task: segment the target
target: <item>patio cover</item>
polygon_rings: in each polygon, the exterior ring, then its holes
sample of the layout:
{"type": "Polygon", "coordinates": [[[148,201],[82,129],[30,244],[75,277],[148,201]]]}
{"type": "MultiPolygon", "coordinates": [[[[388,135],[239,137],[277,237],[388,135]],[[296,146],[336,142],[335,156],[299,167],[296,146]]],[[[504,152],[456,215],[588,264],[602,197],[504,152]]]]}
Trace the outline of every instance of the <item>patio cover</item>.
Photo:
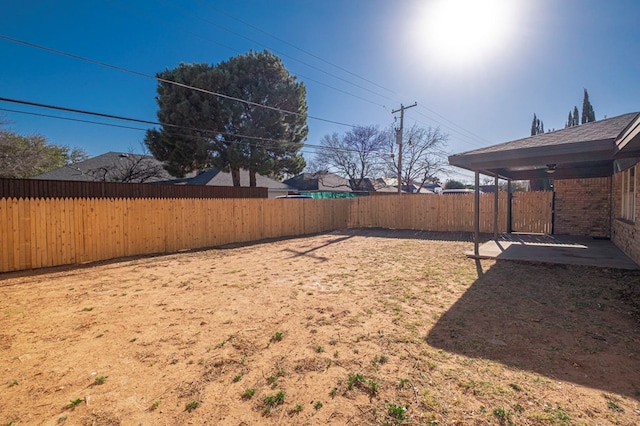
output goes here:
{"type": "MultiPolygon", "coordinates": [[[[522,180],[552,177],[556,179],[590,178],[611,176],[615,170],[621,170],[634,164],[640,159],[640,113],[635,112],[538,135],[449,156],[449,164],[475,172],[474,227],[474,256],[479,260],[479,212],[480,208],[479,195],[479,173],[494,176],[496,187],[500,178],[508,180],[522,180]]],[[[494,239],[498,239],[498,192],[496,188],[494,203],[494,239]]],[[[510,204],[508,204],[507,218],[511,217],[510,204]]]]}
{"type": "Polygon", "coordinates": [[[503,179],[522,180],[551,177],[558,179],[605,177],[612,175],[614,170],[613,164],[615,159],[640,155],[640,114],[635,112],[542,134],[449,156],[449,163],[455,166],[503,179]]]}

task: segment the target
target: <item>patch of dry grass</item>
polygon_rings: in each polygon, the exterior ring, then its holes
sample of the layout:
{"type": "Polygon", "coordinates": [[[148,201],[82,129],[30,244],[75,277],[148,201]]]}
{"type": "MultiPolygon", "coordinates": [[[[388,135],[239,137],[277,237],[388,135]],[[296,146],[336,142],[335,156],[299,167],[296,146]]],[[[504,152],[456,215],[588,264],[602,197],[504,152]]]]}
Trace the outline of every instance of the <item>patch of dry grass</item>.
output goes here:
{"type": "Polygon", "coordinates": [[[510,424],[527,425],[612,424],[631,425],[640,422],[639,328],[637,298],[640,278],[637,274],[586,268],[482,261],[483,276],[477,277],[477,265],[462,254],[472,246],[469,242],[423,239],[429,235],[392,231],[353,230],[271,243],[135,260],[19,277],[5,276],[0,285],[0,367],[6,382],[0,408],[0,422],[19,424],[55,423],[62,417],[67,424],[312,424],[510,424]],[[70,409],[67,402],[78,397],[84,402],[70,409]],[[109,377],[99,386],[94,386],[97,377],[109,377]]]}

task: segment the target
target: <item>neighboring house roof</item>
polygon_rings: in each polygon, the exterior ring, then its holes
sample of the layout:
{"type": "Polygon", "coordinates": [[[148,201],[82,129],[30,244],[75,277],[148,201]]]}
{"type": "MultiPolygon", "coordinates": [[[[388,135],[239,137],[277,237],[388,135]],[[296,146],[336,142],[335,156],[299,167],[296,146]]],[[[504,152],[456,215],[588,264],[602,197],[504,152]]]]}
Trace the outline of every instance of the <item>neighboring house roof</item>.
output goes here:
{"type": "MultiPolygon", "coordinates": [[[[130,180],[134,182],[197,185],[222,186],[233,186],[231,174],[227,172],[223,172],[215,168],[193,173],[184,178],[176,178],[168,173],[163,167],[163,163],[150,156],[146,156],[138,154],[130,154],[115,152],[109,152],[68,166],[66,166],[35,177],[33,179],[83,181],[121,181],[121,179],[112,179],[124,173],[136,162],[142,162],[144,168],[148,168],[154,170],[154,176],[130,180]]],[[[261,175],[256,174],[256,186],[272,189],[292,190],[295,189],[285,184],[261,175]]],[[[249,187],[249,172],[243,168],[240,172],[241,186],[249,187]]]]}
{"type": "Polygon", "coordinates": [[[480,191],[483,193],[495,193],[495,186],[494,184],[490,184],[488,185],[480,185],[480,191]]]}
{"type": "MultiPolygon", "coordinates": [[[[378,179],[365,178],[360,186],[360,189],[356,189],[356,180],[351,179],[349,182],[354,191],[358,190],[372,192],[382,192],[397,193],[397,179],[393,178],[376,178],[378,179]]],[[[403,192],[419,193],[424,194],[433,194],[442,189],[439,184],[425,184],[422,188],[418,189],[416,185],[413,184],[408,187],[403,184],[403,192]]]]}
{"type": "Polygon", "coordinates": [[[303,173],[293,177],[284,181],[284,183],[300,191],[326,191],[347,192],[351,192],[352,190],[348,180],[329,172],[318,172],[314,173],[303,173]]]}
{"type": "MultiPolygon", "coordinates": [[[[403,185],[402,188],[403,192],[415,194],[435,194],[436,192],[432,190],[425,187],[419,187],[415,184],[411,184],[409,185],[403,185]]],[[[394,186],[394,190],[397,191],[397,186],[394,186]]]]}
{"type": "MultiPolygon", "coordinates": [[[[163,181],[162,183],[174,184],[195,185],[224,186],[233,186],[231,173],[221,171],[216,168],[210,168],[198,173],[194,176],[178,179],[174,179],[163,181]]],[[[270,189],[295,190],[296,189],[286,184],[256,173],[256,187],[266,187],[270,189]]],[[[249,171],[241,168],[240,173],[240,182],[241,186],[249,186],[250,181],[249,176],[249,171]]]]}
{"type": "Polygon", "coordinates": [[[443,189],[441,185],[436,183],[434,183],[429,184],[425,184],[421,187],[427,189],[435,193],[440,191],[443,189]]]}
{"type": "Polygon", "coordinates": [[[422,187],[416,191],[416,193],[421,194],[430,194],[432,195],[437,193],[432,190],[428,189],[424,187],[422,187]]]}
{"type": "Polygon", "coordinates": [[[397,193],[397,187],[391,186],[385,186],[387,187],[383,187],[376,190],[376,192],[393,193],[397,193]]]}
{"type": "Polygon", "coordinates": [[[610,176],[613,172],[613,162],[617,153],[616,141],[631,124],[638,121],[638,113],[629,113],[623,115],[512,141],[450,156],[448,161],[452,165],[487,174],[516,180],[542,178],[551,176],[557,179],[610,176]]]}
{"type": "MultiPolygon", "coordinates": [[[[415,193],[430,194],[434,194],[441,191],[442,187],[438,184],[426,184],[419,188],[418,188],[417,184],[413,183],[409,185],[402,185],[402,193],[415,193]]],[[[388,187],[384,192],[397,192],[397,177],[391,178],[382,178],[380,179],[386,183],[388,187]]]]}
{"type": "Polygon", "coordinates": [[[107,181],[120,180],[112,178],[125,173],[130,166],[136,162],[142,162],[143,167],[154,170],[153,176],[140,177],[137,179],[133,178],[131,182],[155,182],[172,177],[164,170],[162,163],[152,157],[138,154],[130,154],[115,152],[109,152],[104,154],[82,161],[33,177],[33,179],[52,180],[85,181],[107,181]]]}
{"type": "Polygon", "coordinates": [[[354,191],[383,192],[397,192],[397,188],[392,187],[387,184],[384,179],[380,178],[375,179],[369,178],[364,178],[360,185],[358,185],[358,180],[354,179],[350,179],[349,183],[351,187],[354,191]]]}

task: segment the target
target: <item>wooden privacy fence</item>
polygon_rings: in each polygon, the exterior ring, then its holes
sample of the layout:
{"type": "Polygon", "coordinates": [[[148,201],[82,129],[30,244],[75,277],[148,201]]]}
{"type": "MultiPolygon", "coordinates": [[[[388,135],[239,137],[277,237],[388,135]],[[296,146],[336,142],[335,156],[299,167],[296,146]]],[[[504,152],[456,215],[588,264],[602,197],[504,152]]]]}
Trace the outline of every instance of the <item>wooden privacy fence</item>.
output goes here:
{"type": "MultiPolygon", "coordinates": [[[[349,227],[376,227],[398,229],[407,229],[450,232],[457,231],[467,231],[472,232],[474,228],[474,194],[438,195],[418,195],[378,197],[367,197],[352,199],[349,227]]],[[[493,224],[494,194],[481,194],[480,199],[480,232],[493,232],[493,224]]],[[[507,232],[506,212],[507,200],[506,193],[499,193],[498,218],[499,232],[507,232]]]]}
{"type": "Polygon", "coordinates": [[[539,192],[519,192],[513,193],[512,204],[512,230],[515,232],[552,234],[552,214],[553,192],[549,191],[541,191],[539,192]]]}
{"type": "Polygon", "coordinates": [[[348,220],[348,200],[303,200],[245,199],[0,199],[0,272],[95,261],[142,254],[162,253],[277,237],[302,235],[343,228],[348,220]]]}
{"type": "Polygon", "coordinates": [[[47,180],[33,179],[18,179],[0,178],[0,198],[142,198],[268,198],[268,189],[263,187],[242,187],[222,186],[137,183],[47,180]]]}
{"type": "MultiPolygon", "coordinates": [[[[303,235],[351,227],[375,227],[437,231],[473,231],[473,194],[447,196],[436,196],[368,197],[348,199],[194,199],[70,198],[0,198],[0,272],[97,261],[127,256],[171,252],[279,237],[303,235]]],[[[548,199],[535,193],[521,193],[512,216],[540,223],[544,221],[534,215],[541,210],[534,205],[548,199]]],[[[493,232],[493,194],[483,194],[481,198],[480,232],[493,232]]],[[[499,194],[499,232],[506,232],[506,194],[499,194]]]]}

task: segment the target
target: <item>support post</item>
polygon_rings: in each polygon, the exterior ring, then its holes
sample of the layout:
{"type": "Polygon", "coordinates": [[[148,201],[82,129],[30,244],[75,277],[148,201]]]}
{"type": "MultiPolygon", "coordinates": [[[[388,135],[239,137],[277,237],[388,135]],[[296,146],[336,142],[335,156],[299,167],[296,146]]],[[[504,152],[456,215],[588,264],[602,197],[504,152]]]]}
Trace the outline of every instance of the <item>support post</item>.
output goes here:
{"type": "Polygon", "coordinates": [[[498,179],[498,175],[495,175],[494,186],[494,220],[493,224],[494,230],[494,240],[497,240],[499,231],[498,228],[498,208],[499,204],[498,179]]]}
{"type": "Polygon", "coordinates": [[[508,179],[507,182],[507,230],[506,228],[507,233],[511,234],[513,230],[512,223],[512,198],[511,183],[511,179],[508,179]]]}
{"type": "Polygon", "coordinates": [[[479,224],[480,214],[480,202],[479,185],[480,181],[479,176],[479,172],[475,170],[475,180],[474,203],[474,254],[477,259],[479,256],[479,250],[480,228],[479,224]]]}

